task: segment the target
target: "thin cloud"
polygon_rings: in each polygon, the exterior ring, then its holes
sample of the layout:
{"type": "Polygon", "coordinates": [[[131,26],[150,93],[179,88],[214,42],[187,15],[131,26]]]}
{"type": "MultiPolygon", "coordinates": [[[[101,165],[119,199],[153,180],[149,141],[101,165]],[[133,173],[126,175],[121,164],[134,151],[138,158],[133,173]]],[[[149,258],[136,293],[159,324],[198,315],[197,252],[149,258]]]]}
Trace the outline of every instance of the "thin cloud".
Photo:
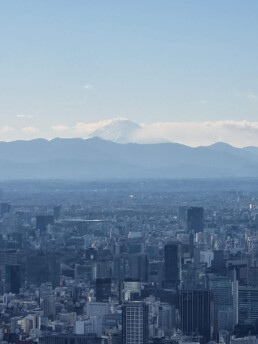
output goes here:
{"type": "Polygon", "coordinates": [[[2,126],[4,127],[0,127],[0,132],[3,133],[7,133],[15,131],[13,130],[15,129],[9,126],[2,126]]]}
{"type": "Polygon", "coordinates": [[[83,86],[85,90],[92,90],[93,88],[93,86],[89,84],[86,84],[83,86]]]}
{"type": "Polygon", "coordinates": [[[52,126],[51,129],[55,131],[67,131],[69,128],[67,126],[63,125],[55,125],[57,126],[52,126]]]}
{"type": "Polygon", "coordinates": [[[185,144],[191,146],[209,145],[221,141],[240,147],[252,145],[258,146],[258,122],[240,121],[216,121],[212,122],[206,121],[208,122],[160,122],[144,125],[141,130],[136,133],[134,137],[135,142],[144,143],[149,143],[158,139],[156,138],[162,138],[167,141],[185,144]]]}
{"type": "Polygon", "coordinates": [[[257,95],[253,94],[249,94],[248,96],[247,94],[247,98],[251,100],[256,100],[257,99],[257,95]]]}
{"type": "Polygon", "coordinates": [[[31,115],[20,114],[16,114],[18,115],[15,117],[20,118],[22,119],[23,118],[27,118],[30,119],[35,117],[31,115]]]}
{"type": "Polygon", "coordinates": [[[110,119],[109,120],[105,120],[97,122],[90,123],[84,122],[80,122],[76,123],[76,124],[73,129],[74,129],[75,133],[79,134],[83,134],[87,135],[93,132],[98,129],[103,127],[109,124],[114,120],[110,119]]]}
{"type": "Polygon", "coordinates": [[[30,134],[38,132],[38,129],[34,127],[24,127],[23,129],[22,127],[22,132],[27,133],[25,134],[29,134],[32,133],[30,134]]]}

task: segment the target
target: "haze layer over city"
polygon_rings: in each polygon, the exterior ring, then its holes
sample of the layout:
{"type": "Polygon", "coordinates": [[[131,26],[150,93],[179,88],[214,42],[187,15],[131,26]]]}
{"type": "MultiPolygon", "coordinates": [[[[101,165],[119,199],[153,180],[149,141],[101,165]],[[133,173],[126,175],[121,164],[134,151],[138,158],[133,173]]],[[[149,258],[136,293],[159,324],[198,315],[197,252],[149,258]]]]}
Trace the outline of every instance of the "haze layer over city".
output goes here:
{"type": "Polygon", "coordinates": [[[161,0],[75,0],[0,0],[0,29],[1,37],[0,70],[0,344],[258,344],[258,64],[258,2],[254,0],[161,0]]]}

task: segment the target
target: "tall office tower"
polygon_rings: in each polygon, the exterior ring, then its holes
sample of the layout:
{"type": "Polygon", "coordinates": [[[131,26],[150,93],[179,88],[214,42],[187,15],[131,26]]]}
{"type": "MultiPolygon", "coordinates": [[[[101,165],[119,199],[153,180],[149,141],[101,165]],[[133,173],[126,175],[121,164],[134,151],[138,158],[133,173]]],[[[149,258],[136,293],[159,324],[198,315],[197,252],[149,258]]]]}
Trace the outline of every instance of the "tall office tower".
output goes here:
{"type": "Polygon", "coordinates": [[[122,344],[148,344],[148,306],[143,302],[131,302],[123,305],[122,310],[122,344]]]}
{"type": "Polygon", "coordinates": [[[178,211],[178,227],[181,229],[186,229],[187,227],[187,206],[179,206],[178,211]]]}
{"type": "Polygon", "coordinates": [[[211,291],[207,290],[182,290],[180,293],[180,303],[181,325],[181,329],[185,335],[198,335],[203,336],[205,343],[209,341],[211,337],[212,333],[213,325],[213,296],[211,291]]]}
{"type": "Polygon", "coordinates": [[[118,280],[122,281],[127,278],[140,279],[141,282],[148,282],[149,278],[149,259],[147,254],[121,254],[115,258],[113,263],[114,267],[114,275],[118,280]]]}
{"type": "Polygon", "coordinates": [[[173,242],[175,243],[170,243],[165,245],[165,281],[166,287],[176,287],[180,284],[181,276],[181,246],[179,243],[173,242]]]}
{"type": "Polygon", "coordinates": [[[239,284],[236,278],[236,272],[234,269],[233,278],[232,286],[233,302],[233,323],[234,327],[237,323],[238,325],[239,317],[239,312],[238,308],[239,298],[239,284]]]}
{"type": "Polygon", "coordinates": [[[114,258],[113,267],[114,265],[114,277],[118,279],[120,281],[122,281],[127,278],[132,278],[131,269],[131,265],[129,260],[128,255],[124,254],[120,254],[114,258]]]}
{"type": "Polygon", "coordinates": [[[258,289],[257,287],[245,286],[239,286],[238,304],[239,320],[239,324],[250,324],[255,325],[256,322],[258,318],[258,289]]]}
{"type": "Polygon", "coordinates": [[[119,293],[118,286],[116,282],[116,281],[111,278],[97,278],[96,281],[96,301],[99,302],[109,302],[110,300],[111,299],[115,297],[117,298],[119,297],[119,293]]]}
{"type": "MultiPolygon", "coordinates": [[[[94,279],[101,278],[111,278],[113,275],[113,262],[109,260],[103,260],[94,263],[93,275],[94,279]]],[[[91,263],[90,261],[89,263],[91,263]]]]}
{"type": "Polygon", "coordinates": [[[0,205],[0,217],[2,218],[4,215],[9,213],[11,209],[11,205],[9,203],[5,202],[1,202],[0,205]]]}
{"type": "Polygon", "coordinates": [[[162,261],[151,261],[149,265],[149,281],[153,283],[155,283],[160,287],[162,286],[162,282],[164,279],[164,262],[162,261]]]}
{"type": "Polygon", "coordinates": [[[194,231],[196,233],[201,232],[203,231],[204,223],[204,212],[203,207],[189,207],[187,211],[187,228],[188,232],[194,231]]]}
{"type": "Polygon", "coordinates": [[[172,305],[165,303],[160,303],[158,311],[158,327],[163,330],[164,330],[166,335],[171,335],[173,330],[175,329],[176,319],[176,310],[174,305],[172,305]]]}
{"type": "Polygon", "coordinates": [[[43,283],[47,282],[51,282],[54,288],[55,287],[60,285],[60,257],[54,253],[34,252],[29,252],[27,256],[26,268],[27,276],[27,280],[29,284],[41,285],[43,283]]]}
{"type": "Polygon", "coordinates": [[[20,284],[20,268],[17,263],[18,261],[17,254],[17,250],[15,249],[8,249],[4,250],[0,250],[0,284],[0,292],[2,293],[6,292],[7,293],[11,292],[13,293],[17,293],[19,292],[20,284]]]}
{"type": "Polygon", "coordinates": [[[5,268],[5,277],[4,282],[5,284],[4,289],[6,293],[12,293],[17,294],[19,293],[20,285],[20,266],[18,265],[6,265],[5,268]]]}
{"type": "Polygon", "coordinates": [[[226,266],[224,256],[224,251],[222,250],[214,250],[213,253],[212,270],[214,273],[218,273],[222,274],[225,269],[226,266]]]}
{"type": "Polygon", "coordinates": [[[237,312],[238,308],[236,302],[237,302],[238,282],[235,280],[233,283],[230,277],[214,275],[208,275],[208,281],[209,289],[213,292],[214,298],[214,331],[217,336],[221,329],[218,324],[223,322],[219,318],[220,316],[223,317],[225,316],[225,312],[233,309],[233,314],[232,318],[231,331],[237,323],[237,317],[238,319],[237,312]]]}
{"type": "Polygon", "coordinates": [[[149,278],[149,259],[147,254],[132,254],[128,256],[131,263],[131,273],[132,273],[131,277],[136,279],[140,279],[141,282],[148,282],[149,278]]]}
{"type": "Polygon", "coordinates": [[[47,317],[53,320],[55,319],[56,313],[56,301],[54,296],[52,295],[48,295],[44,297],[42,302],[43,316],[47,317]]]}
{"type": "Polygon", "coordinates": [[[58,206],[54,206],[53,209],[53,215],[55,220],[59,220],[60,219],[61,211],[61,207],[59,204],[58,206]]]}
{"type": "Polygon", "coordinates": [[[36,228],[40,230],[41,233],[47,232],[46,231],[48,225],[53,225],[54,223],[54,216],[52,215],[37,215],[36,218],[36,228]]]}

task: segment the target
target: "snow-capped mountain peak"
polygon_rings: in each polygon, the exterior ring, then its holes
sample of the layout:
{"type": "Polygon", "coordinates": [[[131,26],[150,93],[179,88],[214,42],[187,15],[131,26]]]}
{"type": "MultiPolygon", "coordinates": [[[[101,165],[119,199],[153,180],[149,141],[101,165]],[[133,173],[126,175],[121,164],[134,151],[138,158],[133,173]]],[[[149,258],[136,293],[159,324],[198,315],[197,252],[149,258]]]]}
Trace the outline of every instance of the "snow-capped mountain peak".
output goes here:
{"type": "Polygon", "coordinates": [[[117,119],[113,120],[108,124],[99,129],[96,130],[92,133],[91,133],[90,137],[98,137],[107,140],[119,143],[123,143],[134,142],[134,137],[138,131],[142,129],[141,126],[134,122],[129,120],[123,119],[117,119]]]}

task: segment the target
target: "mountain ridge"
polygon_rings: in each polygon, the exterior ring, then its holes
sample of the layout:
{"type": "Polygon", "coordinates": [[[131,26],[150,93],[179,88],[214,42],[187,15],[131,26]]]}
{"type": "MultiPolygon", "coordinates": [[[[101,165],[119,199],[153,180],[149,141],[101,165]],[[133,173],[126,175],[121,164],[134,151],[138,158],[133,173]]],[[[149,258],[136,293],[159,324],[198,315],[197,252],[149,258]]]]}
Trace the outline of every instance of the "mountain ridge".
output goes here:
{"type": "Polygon", "coordinates": [[[117,143],[94,137],[87,139],[74,138],[68,139],[56,138],[51,140],[37,139],[26,141],[21,140],[9,142],[0,141],[0,179],[47,179],[52,178],[71,179],[75,178],[79,179],[132,178],[204,178],[223,177],[258,177],[258,148],[254,147],[250,150],[243,148],[239,148],[223,143],[219,143],[208,146],[191,147],[177,143],[154,143],[150,144],[128,143],[117,143]]]}

